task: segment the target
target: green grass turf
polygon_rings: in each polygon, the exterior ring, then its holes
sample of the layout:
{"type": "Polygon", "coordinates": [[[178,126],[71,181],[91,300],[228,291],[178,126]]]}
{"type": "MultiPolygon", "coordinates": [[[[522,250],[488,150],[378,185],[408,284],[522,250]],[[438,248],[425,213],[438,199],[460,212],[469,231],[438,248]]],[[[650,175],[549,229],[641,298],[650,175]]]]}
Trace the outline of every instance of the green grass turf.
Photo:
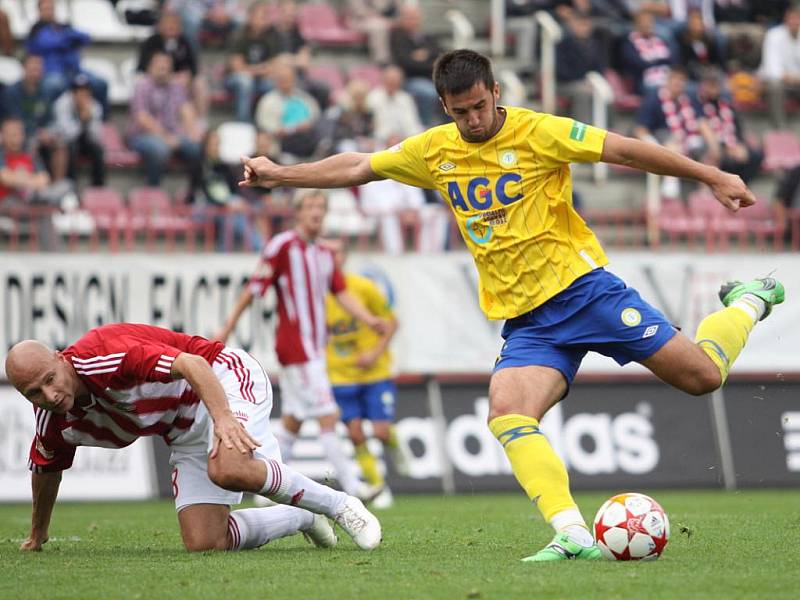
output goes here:
{"type": "MultiPolygon", "coordinates": [[[[660,491],[653,493],[671,516],[673,535],[662,559],[650,563],[570,562],[555,564],[522,564],[519,559],[546,544],[552,535],[521,494],[446,497],[414,496],[399,498],[394,508],[381,513],[385,543],[371,554],[359,550],[346,538],[333,550],[314,550],[299,535],[274,542],[259,550],[239,553],[188,554],[183,550],[171,502],[57,505],[50,534],[52,539],[41,553],[23,554],[17,548],[27,531],[30,508],[22,505],[0,506],[0,599],[213,598],[318,599],[339,598],[499,598],[726,598],[797,598],[800,573],[800,489],[727,493],[715,491],[686,492],[660,491]]],[[[578,502],[589,517],[608,494],[578,494],[578,502]]]]}

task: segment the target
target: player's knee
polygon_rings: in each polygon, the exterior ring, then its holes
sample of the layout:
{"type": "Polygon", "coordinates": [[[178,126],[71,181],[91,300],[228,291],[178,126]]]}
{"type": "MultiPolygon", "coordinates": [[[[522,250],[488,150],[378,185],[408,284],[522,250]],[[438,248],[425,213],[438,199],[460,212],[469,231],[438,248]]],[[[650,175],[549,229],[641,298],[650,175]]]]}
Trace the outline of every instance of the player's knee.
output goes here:
{"type": "Polygon", "coordinates": [[[487,420],[490,422],[495,418],[511,414],[517,414],[521,412],[520,405],[510,397],[499,394],[493,394],[490,389],[490,406],[487,420]]]}
{"type": "Polygon", "coordinates": [[[226,536],[220,537],[210,537],[206,535],[190,535],[184,534],[183,541],[186,550],[190,552],[202,552],[212,550],[224,550],[228,549],[228,541],[226,536]]]}
{"type": "Polygon", "coordinates": [[[698,369],[690,379],[685,390],[688,393],[695,396],[701,396],[711,393],[717,389],[722,385],[722,378],[718,368],[709,360],[710,364],[698,369]]]}
{"type": "Polygon", "coordinates": [[[217,457],[217,459],[209,460],[208,465],[208,471],[209,479],[216,485],[224,489],[232,491],[243,491],[243,486],[242,479],[236,469],[217,457]]]}
{"type": "Polygon", "coordinates": [[[361,429],[362,428],[351,428],[348,432],[351,440],[353,444],[357,446],[366,443],[366,437],[361,429]]]}

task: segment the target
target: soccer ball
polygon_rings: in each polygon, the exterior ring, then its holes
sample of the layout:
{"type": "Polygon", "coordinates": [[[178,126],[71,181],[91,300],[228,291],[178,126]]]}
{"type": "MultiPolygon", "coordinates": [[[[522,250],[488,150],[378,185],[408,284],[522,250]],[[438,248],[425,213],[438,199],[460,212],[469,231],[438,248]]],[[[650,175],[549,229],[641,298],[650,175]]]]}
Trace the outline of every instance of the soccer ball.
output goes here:
{"type": "Polygon", "coordinates": [[[604,557],[610,560],[655,560],[662,554],[669,538],[670,528],[668,517],[660,505],[653,499],[643,494],[635,493],[624,493],[612,497],[601,506],[594,520],[594,536],[604,557]]]}

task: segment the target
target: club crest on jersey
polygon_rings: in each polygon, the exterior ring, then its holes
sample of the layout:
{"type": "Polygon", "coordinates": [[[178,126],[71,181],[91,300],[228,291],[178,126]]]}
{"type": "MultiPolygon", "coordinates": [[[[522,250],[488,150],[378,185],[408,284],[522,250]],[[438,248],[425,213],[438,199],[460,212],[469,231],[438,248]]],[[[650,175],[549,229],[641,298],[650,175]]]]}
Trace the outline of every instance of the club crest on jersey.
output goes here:
{"type": "Polygon", "coordinates": [[[633,308],[628,307],[630,308],[626,308],[622,311],[620,316],[623,323],[630,327],[638,325],[641,323],[641,315],[639,311],[633,308]]]}
{"type": "Polygon", "coordinates": [[[507,168],[513,166],[517,164],[517,155],[515,151],[511,149],[506,149],[499,152],[499,161],[502,166],[507,168]]]}
{"type": "Polygon", "coordinates": [[[456,168],[455,164],[449,161],[438,165],[438,169],[444,172],[447,172],[452,170],[456,168]]]}

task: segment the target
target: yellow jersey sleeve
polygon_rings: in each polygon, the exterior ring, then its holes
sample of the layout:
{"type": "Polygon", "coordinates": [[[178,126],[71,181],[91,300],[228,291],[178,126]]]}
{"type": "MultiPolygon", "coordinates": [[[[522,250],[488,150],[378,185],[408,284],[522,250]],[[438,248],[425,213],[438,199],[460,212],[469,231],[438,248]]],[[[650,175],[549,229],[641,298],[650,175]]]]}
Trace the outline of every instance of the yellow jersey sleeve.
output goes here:
{"type": "Polygon", "coordinates": [[[391,179],[405,184],[428,189],[433,189],[435,185],[424,157],[425,147],[430,139],[426,132],[411,137],[387,149],[371,154],[370,165],[373,171],[381,177],[391,179]]]}
{"type": "Polygon", "coordinates": [[[547,115],[540,119],[533,130],[531,143],[536,155],[537,160],[546,168],[556,168],[572,162],[598,162],[601,158],[607,131],[580,122],[570,118],[547,115]]]}
{"type": "Polygon", "coordinates": [[[379,288],[375,283],[367,279],[368,285],[364,286],[362,298],[367,309],[374,315],[386,319],[393,319],[394,315],[389,302],[379,288]]]}

